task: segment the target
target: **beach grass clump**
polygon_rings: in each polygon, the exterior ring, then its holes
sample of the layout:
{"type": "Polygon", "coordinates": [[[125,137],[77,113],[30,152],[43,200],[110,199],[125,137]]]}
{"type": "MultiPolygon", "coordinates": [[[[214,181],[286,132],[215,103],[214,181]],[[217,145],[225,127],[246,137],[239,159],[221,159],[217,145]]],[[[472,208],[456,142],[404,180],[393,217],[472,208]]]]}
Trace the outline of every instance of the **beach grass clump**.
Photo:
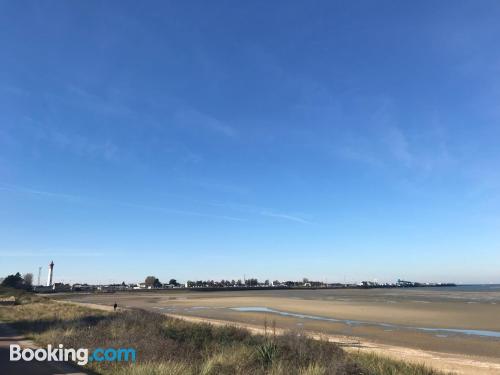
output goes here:
{"type": "Polygon", "coordinates": [[[12,288],[10,287],[0,286],[0,299],[8,297],[10,298],[15,297],[15,304],[19,305],[20,304],[27,304],[32,302],[39,301],[41,298],[35,294],[22,289],[12,288]]]}
{"type": "Polygon", "coordinates": [[[365,370],[367,374],[376,375],[397,375],[401,374],[414,375],[438,375],[443,373],[441,373],[421,364],[417,364],[393,360],[389,358],[379,356],[373,353],[355,353],[357,354],[351,354],[352,359],[357,363],[365,370]]]}
{"type": "Polygon", "coordinates": [[[268,340],[258,345],[257,345],[255,353],[256,353],[259,360],[264,367],[269,367],[273,362],[277,356],[278,352],[278,346],[274,340],[268,340]]]}
{"type": "Polygon", "coordinates": [[[193,374],[191,366],[178,362],[170,362],[144,362],[120,366],[110,367],[106,373],[110,375],[167,375],[191,375],[193,374]]]}
{"type": "Polygon", "coordinates": [[[67,348],[116,348],[135,348],[137,362],[93,362],[86,366],[97,373],[113,375],[121,374],[130,375],[162,374],[177,375],[230,375],[234,374],[305,375],[375,375],[381,374],[428,375],[437,373],[424,367],[395,361],[369,354],[349,354],[337,345],[326,340],[314,340],[299,332],[291,332],[281,335],[255,335],[244,329],[232,326],[215,326],[205,323],[194,323],[143,310],[130,310],[115,312],[105,312],[75,305],[39,298],[30,303],[14,306],[0,307],[0,320],[11,322],[17,330],[43,346],[63,344],[67,348]]]}

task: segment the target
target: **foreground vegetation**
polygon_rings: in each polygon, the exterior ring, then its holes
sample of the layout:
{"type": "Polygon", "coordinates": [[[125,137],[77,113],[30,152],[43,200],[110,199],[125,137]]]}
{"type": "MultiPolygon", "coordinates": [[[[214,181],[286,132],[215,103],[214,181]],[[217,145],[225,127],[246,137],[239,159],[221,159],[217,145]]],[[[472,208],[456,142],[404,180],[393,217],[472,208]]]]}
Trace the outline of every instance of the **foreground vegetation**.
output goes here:
{"type": "Polygon", "coordinates": [[[324,341],[312,340],[294,331],[278,337],[271,331],[268,335],[252,335],[246,330],[234,327],[215,327],[208,324],[196,324],[143,311],[125,311],[114,313],[105,312],[69,304],[55,302],[45,298],[18,294],[18,305],[0,307],[0,320],[12,323],[17,330],[44,346],[48,344],[77,348],[86,347],[90,349],[98,347],[131,347],[137,349],[137,363],[90,363],[89,368],[103,374],[149,375],[154,374],[184,375],[193,374],[312,374],[389,374],[428,375],[437,373],[422,366],[407,364],[368,354],[348,354],[337,345],[324,341]]]}

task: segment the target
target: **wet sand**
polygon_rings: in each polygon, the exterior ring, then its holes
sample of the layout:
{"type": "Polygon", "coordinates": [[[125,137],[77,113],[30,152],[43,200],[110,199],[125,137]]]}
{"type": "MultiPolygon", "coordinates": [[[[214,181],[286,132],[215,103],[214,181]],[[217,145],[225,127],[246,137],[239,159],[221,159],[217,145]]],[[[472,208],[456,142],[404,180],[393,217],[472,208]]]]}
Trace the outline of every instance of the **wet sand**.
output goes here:
{"type": "Polygon", "coordinates": [[[200,292],[178,291],[75,295],[68,297],[73,301],[110,305],[116,301],[121,307],[140,308],[195,319],[230,322],[259,329],[264,326],[265,320],[269,326],[274,321],[278,329],[298,329],[318,335],[325,335],[353,343],[360,343],[375,350],[385,347],[385,352],[394,354],[401,359],[419,359],[436,367],[438,362],[446,362],[444,358],[453,358],[444,369],[462,373],[500,373],[500,337],[490,337],[479,334],[468,334],[446,331],[446,329],[470,330],[500,333],[500,291],[484,292],[463,292],[450,289],[434,290],[418,289],[327,290],[290,290],[211,292],[200,292]],[[287,313],[302,314],[307,316],[286,316],[267,311],[239,311],[234,308],[265,308],[287,313]],[[439,329],[436,331],[424,331],[416,328],[439,329]],[[420,353],[410,355],[412,351],[420,353]]]}

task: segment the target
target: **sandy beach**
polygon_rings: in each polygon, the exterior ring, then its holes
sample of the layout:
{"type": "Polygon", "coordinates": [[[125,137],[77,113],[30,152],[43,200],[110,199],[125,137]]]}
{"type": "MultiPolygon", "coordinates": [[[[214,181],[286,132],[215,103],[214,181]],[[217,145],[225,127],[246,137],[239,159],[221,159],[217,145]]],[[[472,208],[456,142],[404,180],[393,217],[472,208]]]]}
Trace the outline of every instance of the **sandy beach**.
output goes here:
{"type": "Polygon", "coordinates": [[[437,290],[421,289],[322,290],[289,290],[210,292],[177,291],[71,295],[66,297],[73,301],[103,305],[112,305],[115,301],[122,308],[142,308],[188,319],[235,324],[262,331],[265,324],[269,326],[276,325],[277,329],[301,330],[311,335],[320,335],[341,343],[352,350],[370,350],[396,358],[424,363],[443,370],[466,374],[487,374],[500,373],[500,290],[472,292],[444,288],[437,290]]]}

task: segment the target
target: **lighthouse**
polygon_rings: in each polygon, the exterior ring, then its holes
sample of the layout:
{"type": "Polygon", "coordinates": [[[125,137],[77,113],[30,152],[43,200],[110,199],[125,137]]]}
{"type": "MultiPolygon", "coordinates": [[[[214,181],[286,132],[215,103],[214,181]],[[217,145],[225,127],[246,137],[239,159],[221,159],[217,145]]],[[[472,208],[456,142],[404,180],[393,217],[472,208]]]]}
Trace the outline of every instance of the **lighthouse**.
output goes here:
{"type": "Polygon", "coordinates": [[[53,282],[53,272],[54,264],[52,260],[51,263],[49,265],[48,277],[47,284],[48,287],[52,286],[53,282]]]}

